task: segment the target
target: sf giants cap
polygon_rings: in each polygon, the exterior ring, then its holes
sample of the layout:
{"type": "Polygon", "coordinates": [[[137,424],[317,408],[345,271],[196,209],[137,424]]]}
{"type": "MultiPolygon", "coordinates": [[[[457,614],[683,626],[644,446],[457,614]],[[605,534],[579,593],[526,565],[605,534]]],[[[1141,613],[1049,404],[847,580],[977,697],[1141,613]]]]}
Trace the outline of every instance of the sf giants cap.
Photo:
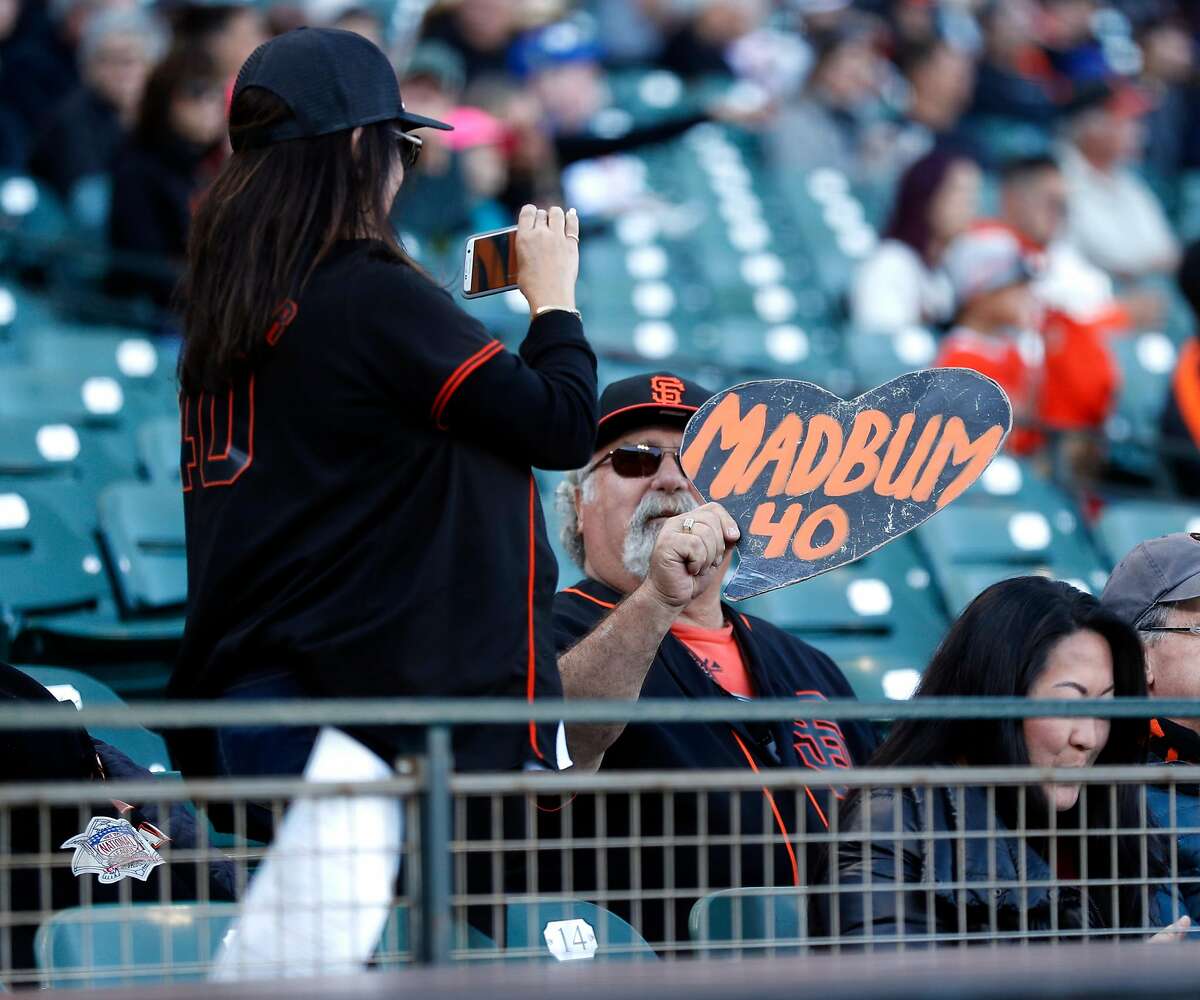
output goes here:
{"type": "Polygon", "coordinates": [[[1142,542],[1129,552],[1113,571],[1101,597],[1103,606],[1134,627],[1138,627],[1154,604],[1189,600],[1200,597],[1200,532],[1180,532],[1142,542]]]}
{"type": "Polygon", "coordinates": [[[275,95],[290,108],[293,118],[238,137],[238,148],[253,148],[298,138],[315,137],[379,122],[394,121],[405,131],[421,127],[451,130],[451,125],[405,111],[395,71],[385,55],[376,45],[357,33],[340,29],[304,27],[289,31],[259,46],[244,63],[238,75],[233,92],[234,99],[247,88],[260,87],[275,95]]]}
{"type": "Polygon", "coordinates": [[[665,424],[684,428],[689,418],[713,395],[708,389],[667,372],[659,372],[634,376],[611,383],[602,393],[599,403],[600,413],[596,444],[598,448],[637,427],[665,424]]]}

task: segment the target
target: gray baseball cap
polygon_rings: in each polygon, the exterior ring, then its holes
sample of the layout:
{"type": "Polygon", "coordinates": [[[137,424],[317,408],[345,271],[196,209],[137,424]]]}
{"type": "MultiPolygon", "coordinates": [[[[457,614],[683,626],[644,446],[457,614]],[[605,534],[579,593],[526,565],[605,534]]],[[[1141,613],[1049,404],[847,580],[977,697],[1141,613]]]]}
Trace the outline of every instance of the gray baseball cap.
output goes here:
{"type": "Polygon", "coordinates": [[[1200,533],[1178,532],[1142,542],[1129,552],[1113,571],[1101,596],[1103,606],[1136,629],[1153,606],[1160,603],[1183,601],[1200,597],[1200,533]]]}

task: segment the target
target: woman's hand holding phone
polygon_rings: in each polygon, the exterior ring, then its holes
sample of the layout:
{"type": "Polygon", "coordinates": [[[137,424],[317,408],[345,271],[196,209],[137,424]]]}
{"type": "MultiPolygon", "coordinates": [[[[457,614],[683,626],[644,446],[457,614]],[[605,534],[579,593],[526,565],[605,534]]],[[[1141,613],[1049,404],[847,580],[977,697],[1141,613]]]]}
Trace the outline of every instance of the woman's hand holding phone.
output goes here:
{"type": "Polygon", "coordinates": [[[564,212],[558,205],[546,210],[527,204],[520,211],[517,226],[517,251],[518,287],[530,306],[531,313],[535,315],[539,309],[556,308],[575,310],[575,289],[578,273],[579,219],[574,209],[564,212]]]}

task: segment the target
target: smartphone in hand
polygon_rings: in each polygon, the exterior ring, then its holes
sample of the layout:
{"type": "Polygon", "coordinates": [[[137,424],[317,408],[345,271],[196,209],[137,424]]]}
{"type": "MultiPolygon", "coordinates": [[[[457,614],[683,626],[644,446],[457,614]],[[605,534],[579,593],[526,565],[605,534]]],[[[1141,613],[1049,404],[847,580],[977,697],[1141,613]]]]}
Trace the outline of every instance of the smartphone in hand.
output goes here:
{"type": "Polygon", "coordinates": [[[465,298],[474,298],[499,293],[517,288],[516,225],[502,229],[471,236],[466,240],[463,293],[465,298]]]}

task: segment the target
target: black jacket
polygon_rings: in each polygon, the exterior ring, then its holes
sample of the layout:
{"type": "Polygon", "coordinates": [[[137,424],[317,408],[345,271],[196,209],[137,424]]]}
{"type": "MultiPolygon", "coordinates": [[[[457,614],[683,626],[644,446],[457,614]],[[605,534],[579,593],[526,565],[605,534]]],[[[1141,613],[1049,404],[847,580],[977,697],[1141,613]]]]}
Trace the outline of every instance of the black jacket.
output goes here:
{"type": "MultiPolygon", "coordinates": [[[[264,672],[289,672],[315,697],[561,697],[551,613],[557,572],[531,467],[578,468],[592,453],[596,415],[595,359],[576,316],[559,310],[534,319],[518,352],[509,352],[436,285],[368,240],[340,242],[316,270],[297,302],[282,307],[260,350],[219,399],[210,393],[183,396],[182,469],[188,564],[188,619],[169,694],[175,698],[217,697],[240,680],[264,672]]],[[[524,726],[461,728],[455,732],[459,768],[504,769],[552,753],[524,726]]],[[[212,763],[188,754],[190,740],[175,733],[171,756],[186,770],[211,772],[212,763]]],[[[391,732],[364,736],[385,757],[412,744],[391,732]]]]}
{"type": "MultiPolygon", "coordinates": [[[[807,853],[801,845],[824,834],[837,799],[821,788],[793,793],[744,792],[674,793],[669,818],[660,795],[642,795],[638,823],[642,837],[662,836],[669,828],[676,839],[701,837],[711,842],[709,847],[680,846],[671,851],[669,867],[662,847],[605,851],[609,889],[632,889],[640,878],[641,889],[664,889],[670,877],[678,894],[672,929],[667,926],[668,913],[661,902],[604,904],[637,921],[649,941],[686,937],[688,910],[704,891],[741,886],[809,884],[820,852],[814,844],[807,853]],[[776,846],[768,851],[760,838],[766,835],[776,846]],[[741,845],[720,844],[721,837],[737,839],[741,845]]],[[[798,698],[795,721],[761,725],[740,723],[640,724],[628,726],[604,756],[602,771],[806,768],[822,770],[862,763],[874,750],[875,733],[867,723],[820,720],[818,703],[828,698],[853,698],[851,687],[835,664],[824,654],[765,621],[724,606],[760,698],[798,698]],[[813,714],[805,713],[804,703],[813,704],[813,714]]],[[[734,699],[701,670],[683,643],[670,633],[661,644],[641,690],[642,698],[734,699]]],[[[586,579],[559,593],[555,602],[555,621],[560,651],[567,650],[595,628],[622,596],[595,580],[586,579]]],[[[605,806],[606,835],[615,839],[635,833],[631,798],[609,793],[605,806]]],[[[596,822],[594,801],[582,795],[572,805],[573,836],[584,837],[596,822]]],[[[585,895],[596,864],[595,853],[579,852],[574,871],[576,894],[585,895]]]]}
{"type": "MultiPolygon", "coordinates": [[[[984,942],[997,936],[1052,936],[1056,909],[1059,931],[1110,927],[1110,913],[1099,889],[1092,889],[1086,904],[1078,887],[1057,888],[1049,884],[1059,877],[1078,878],[1070,864],[1053,873],[1044,855],[1009,830],[998,815],[990,825],[988,793],[984,787],[937,787],[930,789],[874,789],[869,797],[854,801],[846,808],[837,845],[836,884],[842,891],[819,894],[817,908],[820,924],[841,939],[873,939],[876,947],[894,946],[899,938],[908,946],[930,943],[935,935],[955,942],[975,938],[984,942]]],[[[1182,902],[1164,888],[1151,891],[1152,926],[1164,926],[1186,911],[1182,902]]],[[[1065,835],[1058,838],[1064,862],[1072,839],[1065,835]]]]}

